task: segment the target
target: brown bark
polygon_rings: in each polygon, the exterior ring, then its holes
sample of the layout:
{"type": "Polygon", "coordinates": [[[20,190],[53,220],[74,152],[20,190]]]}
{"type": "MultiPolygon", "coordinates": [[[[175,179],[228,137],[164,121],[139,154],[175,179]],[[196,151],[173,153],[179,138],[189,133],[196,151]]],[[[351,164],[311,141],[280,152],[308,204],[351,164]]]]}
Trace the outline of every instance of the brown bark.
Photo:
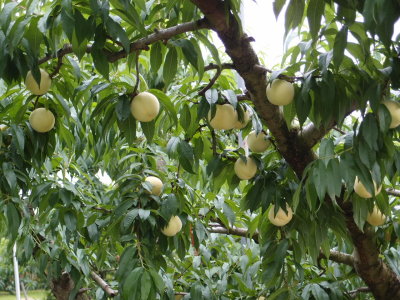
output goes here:
{"type": "Polygon", "coordinates": [[[315,155],[306,144],[303,138],[295,131],[289,131],[279,107],[271,104],[267,99],[266,94],[266,79],[265,70],[259,68],[259,60],[250,43],[253,40],[244,34],[240,34],[241,30],[239,25],[231,14],[227,14],[224,6],[224,2],[217,0],[192,0],[193,3],[198,6],[205,15],[212,27],[216,32],[225,46],[226,52],[232,59],[234,67],[243,78],[259,116],[264,121],[275,140],[279,151],[300,178],[304,169],[310,161],[315,160],[315,155]]]}
{"type": "MultiPolygon", "coordinates": [[[[57,300],[68,300],[71,292],[74,288],[74,283],[72,279],[68,273],[64,272],[60,277],[52,280],[51,289],[53,294],[57,300]]],[[[89,298],[85,293],[78,293],[76,297],[74,298],[77,300],[90,300],[90,296],[89,298]]]]}
{"type": "Polygon", "coordinates": [[[353,255],[354,259],[354,266],[356,271],[368,286],[375,298],[384,300],[391,299],[400,299],[400,279],[379,257],[379,253],[374,232],[373,227],[366,225],[363,232],[359,229],[354,220],[353,215],[352,206],[350,202],[339,202],[339,204],[343,210],[345,215],[346,224],[353,242],[354,244],[354,251],[353,255]]]}
{"type": "MultiPolygon", "coordinates": [[[[312,125],[302,134],[289,130],[278,107],[269,103],[266,96],[266,78],[265,71],[260,70],[258,58],[250,44],[251,39],[241,32],[241,28],[233,16],[225,6],[227,2],[219,0],[191,0],[203,13],[225,46],[226,52],[231,58],[235,68],[245,81],[246,87],[251,95],[256,110],[261,119],[265,122],[275,140],[278,150],[295,172],[301,178],[305,167],[316,158],[311,148],[331,129],[318,128],[312,125]]],[[[379,257],[379,252],[375,242],[374,235],[369,229],[364,232],[359,230],[354,221],[351,204],[346,203],[344,209],[347,227],[355,247],[354,256],[354,266],[359,276],[363,279],[377,299],[400,299],[400,280],[395,274],[379,257]]],[[[336,201],[343,203],[341,198],[336,201]]]]}

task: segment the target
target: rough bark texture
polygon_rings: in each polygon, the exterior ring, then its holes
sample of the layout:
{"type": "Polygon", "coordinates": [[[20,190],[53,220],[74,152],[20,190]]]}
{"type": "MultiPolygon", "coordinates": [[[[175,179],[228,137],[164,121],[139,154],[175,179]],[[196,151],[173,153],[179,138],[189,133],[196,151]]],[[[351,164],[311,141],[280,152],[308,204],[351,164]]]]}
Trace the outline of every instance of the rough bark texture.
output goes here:
{"type": "Polygon", "coordinates": [[[353,255],[354,268],[368,286],[376,299],[386,300],[389,299],[400,299],[400,279],[379,257],[379,251],[376,244],[374,230],[372,226],[366,226],[364,232],[359,229],[354,220],[351,203],[347,202],[339,202],[340,205],[344,212],[346,223],[348,229],[355,247],[353,255]]]}
{"type": "MultiPolygon", "coordinates": [[[[68,300],[71,292],[74,288],[74,283],[68,273],[64,273],[59,277],[60,278],[54,279],[52,281],[51,289],[53,294],[57,300],[68,300]]],[[[90,298],[84,293],[78,293],[78,295],[74,298],[77,300],[90,300],[90,298]]]]}
{"type": "MultiPolygon", "coordinates": [[[[331,128],[318,128],[311,126],[302,134],[289,130],[278,107],[268,103],[266,95],[266,74],[258,68],[259,62],[258,58],[250,43],[252,39],[242,33],[238,23],[226,7],[227,3],[220,0],[191,0],[200,9],[225,46],[226,52],[231,58],[235,68],[244,80],[258,114],[267,126],[275,140],[278,150],[295,172],[301,178],[305,167],[316,158],[311,149],[331,128]]],[[[379,257],[379,252],[375,243],[374,234],[367,230],[364,234],[354,223],[351,204],[346,203],[343,207],[346,216],[347,228],[355,246],[354,261],[354,266],[359,276],[363,279],[377,299],[400,299],[400,280],[395,274],[379,257]]],[[[342,203],[341,199],[336,199],[342,203]]]]}

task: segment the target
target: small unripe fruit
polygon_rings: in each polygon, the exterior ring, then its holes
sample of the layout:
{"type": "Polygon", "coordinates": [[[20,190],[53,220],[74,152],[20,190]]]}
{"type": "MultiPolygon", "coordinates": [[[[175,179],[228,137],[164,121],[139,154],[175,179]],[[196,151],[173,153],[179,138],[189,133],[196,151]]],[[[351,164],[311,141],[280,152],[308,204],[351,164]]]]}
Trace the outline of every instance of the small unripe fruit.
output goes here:
{"type": "Polygon", "coordinates": [[[165,227],[161,230],[164,235],[171,237],[176,235],[182,228],[182,223],[179,217],[177,216],[172,216],[167,226],[165,227]]]}
{"type": "Polygon", "coordinates": [[[289,104],[293,101],[294,97],[294,88],[293,84],[287,81],[279,79],[274,79],[276,80],[273,80],[272,84],[268,84],[266,89],[267,97],[270,102],[275,105],[287,105],[289,104]]]}
{"type": "Polygon", "coordinates": [[[161,194],[163,186],[163,182],[158,178],[154,176],[150,176],[145,178],[145,181],[150,183],[152,187],[151,192],[152,196],[153,195],[159,196],[161,194]]]}
{"type": "Polygon", "coordinates": [[[209,111],[208,116],[208,120],[211,126],[212,127],[217,130],[228,130],[234,128],[235,123],[237,119],[237,114],[232,105],[228,104],[223,104],[225,105],[216,105],[216,109],[215,116],[211,119],[212,113],[211,115],[211,110],[209,111]]]}
{"type": "Polygon", "coordinates": [[[53,113],[45,108],[37,108],[30,114],[29,121],[30,124],[33,129],[38,132],[41,133],[49,132],[54,126],[55,124],[55,118],[53,113]]]}
{"type": "Polygon", "coordinates": [[[263,152],[269,147],[270,143],[270,141],[268,140],[266,135],[262,132],[260,132],[257,136],[256,131],[251,131],[247,137],[247,143],[249,148],[252,152],[259,153],[263,152]]]}
{"type": "Polygon", "coordinates": [[[391,128],[395,128],[399,126],[400,124],[400,103],[391,100],[387,100],[382,102],[386,107],[390,113],[391,117],[391,123],[389,127],[391,128]]]}
{"type": "MultiPolygon", "coordinates": [[[[359,177],[356,177],[354,185],[354,190],[360,197],[367,198],[372,198],[372,194],[366,190],[365,186],[362,183],[358,178],[359,177]]],[[[375,182],[373,182],[374,187],[375,191],[375,196],[376,196],[381,192],[382,186],[382,184],[379,188],[377,187],[375,182]]]]}
{"type": "Polygon", "coordinates": [[[41,69],[40,70],[41,77],[40,81],[40,85],[37,83],[31,71],[28,72],[25,81],[26,88],[35,95],[42,95],[48,92],[49,89],[51,85],[51,79],[49,75],[45,70],[41,69]]]}
{"type": "MultiPolygon", "coordinates": [[[[239,121],[238,116],[235,122],[234,127],[236,129],[242,129],[247,126],[247,125],[250,120],[250,112],[246,110],[245,110],[243,114],[243,122],[239,121]]],[[[237,114],[236,115],[237,117],[237,114]]]]}
{"type": "Polygon", "coordinates": [[[376,205],[375,205],[372,212],[370,213],[368,213],[367,220],[368,223],[373,226],[380,226],[384,224],[386,219],[386,217],[379,209],[376,205]]]}
{"type": "Polygon", "coordinates": [[[290,222],[293,216],[293,212],[291,208],[290,208],[288,204],[286,204],[287,213],[280,207],[276,215],[274,215],[275,206],[273,204],[271,207],[268,214],[268,218],[273,225],[278,226],[283,226],[290,222]]]}
{"type": "Polygon", "coordinates": [[[156,118],[159,112],[160,106],[159,102],[156,96],[148,92],[142,92],[135,96],[132,101],[130,105],[130,109],[132,114],[135,119],[141,122],[149,122],[156,118]]]}
{"type": "Polygon", "coordinates": [[[240,158],[235,162],[234,169],[235,173],[239,178],[243,180],[247,180],[253,178],[255,175],[257,171],[257,166],[253,158],[249,157],[247,157],[247,161],[246,162],[241,158],[240,158]]]}

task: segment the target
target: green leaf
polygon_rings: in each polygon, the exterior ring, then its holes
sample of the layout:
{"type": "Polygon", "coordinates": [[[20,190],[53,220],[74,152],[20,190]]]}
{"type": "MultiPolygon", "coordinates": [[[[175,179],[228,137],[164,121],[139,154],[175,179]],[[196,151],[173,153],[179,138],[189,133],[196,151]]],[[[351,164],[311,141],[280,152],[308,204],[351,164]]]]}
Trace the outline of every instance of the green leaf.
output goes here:
{"type": "Polygon", "coordinates": [[[115,21],[110,17],[108,17],[105,22],[106,28],[111,37],[115,40],[120,42],[127,54],[128,52],[129,54],[130,46],[130,42],[127,34],[120,24],[115,21]]]}
{"type": "Polygon", "coordinates": [[[138,267],[131,271],[131,272],[127,277],[124,283],[122,291],[123,292],[122,297],[123,295],[123,299],[135,299],[134,295],[136,295],[136,293],[140,288],[140,280],[139,280],[144,270],[142,267],[138,267]]]}
{"type": "Polygon", "coordinates": [[[159,90],[155,89],[151,89],[147,91],[149,92],[156,96],[157,98],[173,120],[176,125],[178,123],[177,114],[177,113],[171,100],[166,94],[159,90]]]}
{"type": "Polygon", "coordinates": [[[139,211],[136,208],[131,210],[125,215],[123,222],[124,229],[130,227],[134,220],[138,215],[139,211]]]}
{"type": "Polygon", "coordinates": [[[157,271],[150,267],[149,272],[155,285],[157,289],[160,294],[163,293],[165,286],[164,282],[162,278],[158,273],[157,271]]]}
{"type": "Polygon", "coordinates": [[[310,0],[308,5],[307,12],[307,17],[309,25],[311,37],[315,40],[318,38],[318,34],[321,24],[321,22],[322,16],[324,12],[325,2],[320,0],[310,0]]]}
{"type": "Polygon", "coordinates": [[[126,95],[121,95],[118,99],[118,101],[115,108],[118,120],[122,122],[126,120],[129,116],[131,114],[130,107],[130,100],[128,96],[126,95]]]}
{"type": "Polygon", "coordinates": [[[64,215],[64,221],[67,228],[68,229],[72,232],[76,230],[77,220],[76,216],[75,215],[72,211],[67,211],[64,215]]]}
{"type": "Polygon", "coordinates": [[[191,64],[192,64],[195,69],[198,70],[198,64],[197,66],[198,58],[198,54],[195,48],[192,43],[188,40],[184,39],[179,39],[181,40],[174,41],[174,45],[175,44],[182,48],[182,51],[185,57],[189,62],[191,64]]]}
{"type": "Polygon", "coordinates": [[[11,20],[11,14],[15,8],[18,4],[17,2],[8,2],[10,3],[6,3],[0,12],[0,27],[2,28],[3,32],[7,32],[7,30],[11,20]]]}
{"type": "Polygon", "coordinates": [[[167,144],[166,149],[167,154],[171,157],[175,157],[175,156],[177,153],[178,146],[181,140],[179,137],[171,137],[167,144]]]}
{"type": "Polygon", "coordinates": [[[136,121],[132,115],[130,113],[126,120],[122,121],[123,122],[118,122],[118,127],[119,127],[128,143],[128,144],[132,145],[136,139],[136,121]]]}
{"type": "Polygon", "coordinates": [[[191,115],[190,111],[189,106],[185,103],[182,107],[180,111],[180,121],[179,119],[180,124],[185,131],[187,131],[190,127],[191,119],[191,115]]]}
{"type": "Polygon", "coordinates": [[[177,212],[179,208],[179,203],[175,195],[173,194],[169,194],[167,198],[161,204],[160,210],[160,214],[164,219],[165,221],[169,221],[172,216],[177,214],[177,212]]]}
{"type": "Polygon", "coordinates": [[[378,144],[378,136],[379,132],[377,120],[373,114],[367,114],[361,124],[360,130],[362,134],[362,136],[365,142],[369,145],[370,149],[377,150],[379,149],[378,144]]]}
{"type": "Polygon", "coordinates": [[[213,43],[209,41],[209,40],[206,36],[199,32],[195,32],[195,34],[202,43],[207,47],[216,63],[219,65],[221,65],[221,63],[218,50],[217,49],[213,43]]]}
{"type": "Polygon", "coordinates": [[[184,169],[188,172],[194,174],[193,167],[192,162],[193,164],[194,159],[194,155],[193,148],[185,141],[181,140],[177,148],[179,156],[179,161],[184,169]]]}
{"type": "Polygon", "coordinates": [[[343,60],[344,54],[345,48],[346,50],[347,42],[348,28],[345,24],[338,33],[335,38],[334,44],[333,55],[333,62],[337,69],[339,69],[339,67],[343,60]]]}
{"type": "Polygon", "coordinates": [[[162,46],[161,42],[157,42],[151,46],[150,54],[150,58],[151,70],[155,73],[157,72],[160,67],[162,63],[163,56],[162,51],[162,46]]]}
{"type": "Polygon", "coordinates": [[[9,202],[6,206],[6,212],[8,224],[8,230],[13,240],[18,235],[18,231],[20,224],[20,216],[14,204],[15,203],[9,202]]]}
{"type": "Polygon", "coordinates": [[[141,122],[140,121],[141,127],[146,138],[148,143],[151,143],[153,139],[155,131],[155,120],[148,122],[141,122]]]}
{"type": "Polygon", "coordinates": [[[274,14],[276,18],[277,20],[282,9],[286,2],[286,0],[275,0],[273,4],[273,8],[274,14]]]}
{"type": "Polygon", "coordinates": [[[23,38],[25,28],[26,28],[27,24],[31,21],[31,17],[27,17],[23,16],[16,20],[7,36],[9,40],[8,44],[9,48],[8,48],[12,56],[14,50],[23,38]]]}
{"type": "Polygon", "coordinates": [[[94,65],[96,69],[105,79],[109,80],[109,63],[107,59],[104,54],[103,50],[95,48],[93,48],[91,52],[91,55],[93,59],[94,65]]]}
{"type": "Polygon", "coordinates": [[[226,98],[231,105],[236,109],[238,101],[237,98],[236,93],[232,90],[224,90],[222,93],[226,98]]]}
{"type": "Polygon", "coordinates": [[[15,144],[18,151],[20,155],[24,155],[25,142],[25,138],[23,130],[18,126],[17,126],[14,124],[11,125],[11,130],[14,138],[13,141],[14,145],[15,144]]]}
{"type": "Polygon", "coordinates": [[[285,34],[286,36],[290,29],[297,27],[301,23],[303,16],[305,5],[305,1],[301,0],[291,0],[288,5],[285,16],[285,34]]]}
{"type": "Polygon", "coordinates": [[[17,178],[15,173],[10,163],[3,162],[2,167],[4,176],[9,185],[12,192],[12,193],[9,194],[13,194],[14,191],[17,185],[17,178]]]}
{"type": "Polygon", "coordinates": [[[174,47],[169,48],[169,49],[165,59],[163,70],[163,77],[167,85],[173,80],[177,71],[178,63],[177,51],[175,47],[174,47]]]}
{"type": "Polygon", "coordinates": [[[323,139],[320,144],[319,153],[319,159],[320,159],[324,162],[325,166],[327,166],[330,160],[334,158],[334,144],[332,140],[330,139],[323,139]]]}
{"type": "Polygon", "coordinates": [[[25,35],[24,35],[27,40],[29,44],[29,51],[32,52],[35,57],[38,57],[40,53],[40,45],[43,39],[43,37],[42,33],[38,30],[37,26],[39,19],[40,18],[33,18],[29,25],[28,29],[25,33],[25,35]]]}
{"type": "Polygon", "coordinates": [[[140,209],[138,209],[138,214],[140,218],[140,219],[145,220],[150,216],[150,210],[140,209]]]}
{"type": "Polygon", "coordinates": [[[142,300],[146,300],[148,297],[150,293],[150,291],[152,287],[152,282],[150,277],[150,273],[146,271],[143,272],[141,279],[141,287],[140,285],[141,293],[141,298],[142,300]]]}

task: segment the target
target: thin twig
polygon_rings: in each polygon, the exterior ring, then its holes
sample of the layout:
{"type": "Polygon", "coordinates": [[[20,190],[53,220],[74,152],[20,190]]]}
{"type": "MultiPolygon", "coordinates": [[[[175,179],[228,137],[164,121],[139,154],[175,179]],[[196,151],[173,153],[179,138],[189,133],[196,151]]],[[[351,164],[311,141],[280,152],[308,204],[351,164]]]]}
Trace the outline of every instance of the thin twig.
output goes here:
{"type": "Polygon", "coordinates": [[[200,90],[198,94],[201,95],[205,95],[206,92],[213,86],[220,75],[222,71],[222,69],[217,67],[216,72],[213,77],[207,85],[201,90],[200,90]]]}
{"type": "Polygon", "coordinates": [[[54,78],[59,72],[63,64],[63,56],[59,56],[57,61],[57,65],[54,70],[49,76],[51,77],[49,78],[54,78]]]}
{"type": "Polygon", "coordinates": [[[333,127],[333,129],[342,134],[346,134],[347,133],[342,130],[336,127],[333,127]]]}

